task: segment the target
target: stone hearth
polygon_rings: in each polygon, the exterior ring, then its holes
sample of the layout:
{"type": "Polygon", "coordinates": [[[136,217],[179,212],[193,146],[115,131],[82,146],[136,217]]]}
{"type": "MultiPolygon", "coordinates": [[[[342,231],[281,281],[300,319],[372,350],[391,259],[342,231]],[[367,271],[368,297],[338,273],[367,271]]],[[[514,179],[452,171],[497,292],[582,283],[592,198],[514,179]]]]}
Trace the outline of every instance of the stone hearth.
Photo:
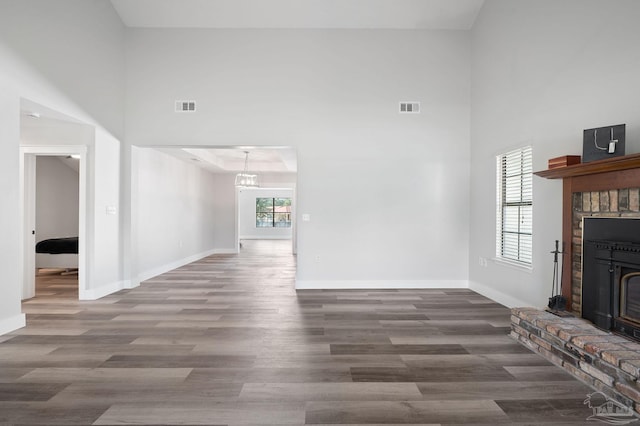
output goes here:
{"type": "Polygon", "coordinates": [[[511,336],[592,387],[602,392],[609,397],[640,413],[640,385],[638,381],[640,374],[640,345],[625,338],[599,329],[587,320],[575,317],[560,317],[550,313],[533,308],[513,308],[511,319],[511,336]]]}

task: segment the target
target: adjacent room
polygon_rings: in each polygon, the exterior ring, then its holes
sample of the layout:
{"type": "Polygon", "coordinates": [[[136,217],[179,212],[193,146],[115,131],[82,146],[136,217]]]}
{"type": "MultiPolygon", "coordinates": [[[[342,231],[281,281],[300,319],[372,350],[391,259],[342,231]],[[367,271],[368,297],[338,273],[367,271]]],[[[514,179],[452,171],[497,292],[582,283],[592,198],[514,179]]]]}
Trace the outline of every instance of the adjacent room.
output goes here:
{"type": "Polygon", "coordinates": [[[597,422],[635,422],[640,411],[640,162],[639,2],[632,0],[56,0],[4,0],[0,2],[0,185],[3,195],[0,300],[0,424],[87,424],[344,425],[348,424],[471,425],[516,424],[576,425],[597,422]],[[75,242],[73,248],[37,248],[39,241],[75,242]]]}
{"type": "Polygon", "coordinates": [[[79,218],[79,159],[69,156],[36,156],[36,206],[35,237],[37,243],[35,247],[36,295],[49,294],[68,294],[76,298],[78,294],[78,240],[79,218]]]}

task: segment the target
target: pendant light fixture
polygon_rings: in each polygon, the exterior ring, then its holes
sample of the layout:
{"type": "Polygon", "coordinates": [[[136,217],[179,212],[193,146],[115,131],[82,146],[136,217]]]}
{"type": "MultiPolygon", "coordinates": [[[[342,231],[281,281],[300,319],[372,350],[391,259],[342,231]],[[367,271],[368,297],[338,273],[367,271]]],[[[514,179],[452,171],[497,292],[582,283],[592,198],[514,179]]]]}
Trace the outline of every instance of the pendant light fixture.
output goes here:
{"type": "Polygon", "coordinates": [[[259,187],[258,176],[255,174],[249,174],[248,162],[249,156],[249,151],[244,151],[245,155],[245,161],[244,168],[243,172],[236,174],[235,185],[237,187],[259,187]]]}

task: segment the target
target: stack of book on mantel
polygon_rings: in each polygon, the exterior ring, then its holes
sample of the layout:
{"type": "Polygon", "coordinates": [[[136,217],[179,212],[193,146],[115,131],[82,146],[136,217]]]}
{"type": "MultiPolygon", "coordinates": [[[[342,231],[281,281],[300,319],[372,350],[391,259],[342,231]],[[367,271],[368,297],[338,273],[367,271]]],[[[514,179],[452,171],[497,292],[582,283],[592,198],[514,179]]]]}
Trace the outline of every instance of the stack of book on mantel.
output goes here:
{"type": "Polygon", "coordinates": [[[548,160],[548,169],[554,169],[559,168],[581,163],[581,156],[577,155],[566,155],[561,157],[553,158],[548,160]]]}

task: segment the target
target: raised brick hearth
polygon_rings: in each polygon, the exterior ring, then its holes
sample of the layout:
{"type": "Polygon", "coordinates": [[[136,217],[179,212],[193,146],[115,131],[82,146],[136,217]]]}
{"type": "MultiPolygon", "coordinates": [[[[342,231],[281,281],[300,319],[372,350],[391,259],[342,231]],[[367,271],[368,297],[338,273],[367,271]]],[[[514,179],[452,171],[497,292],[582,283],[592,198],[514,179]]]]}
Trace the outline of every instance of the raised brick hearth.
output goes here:
{"type": "Polygon", "coordinates": [[[602,392],[611,398],[640,413],[640,385],[638,381],[640,374],[640,345],[625,338],[596,328],[589,321],[575,317],[560,317],[550,313],[533,308],[513,308],[511,319],[511,336],[584,382],[602,392]]]}

